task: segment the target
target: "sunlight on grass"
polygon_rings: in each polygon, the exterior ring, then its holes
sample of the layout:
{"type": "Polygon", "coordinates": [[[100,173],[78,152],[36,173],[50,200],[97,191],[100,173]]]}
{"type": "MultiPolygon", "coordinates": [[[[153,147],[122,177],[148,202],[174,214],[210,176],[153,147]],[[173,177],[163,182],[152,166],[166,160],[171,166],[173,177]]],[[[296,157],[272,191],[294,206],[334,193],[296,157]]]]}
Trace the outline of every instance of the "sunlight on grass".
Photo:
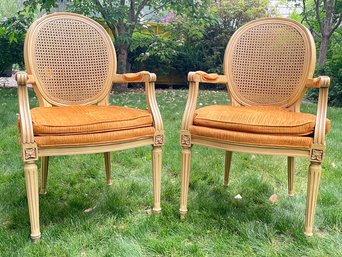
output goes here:
{"type": "MultiPolygon", "coordinates": [[[[193,159],[189,195],[189,213],[185,221],[180,221],[178,214],[180,191],[180,160],[179,129],[187,97],[187,90],[173,90],[157,91],[157,99],[165,125],[166,144],[163,148],[162,200],[162,215],[152,215],[150,211],[152,203],[151,148],[147,147],[112,153],[112,187],[106,186],[103,158],[102,154],[52,157],[48,182],[48,194],[40,199],[42,241],[33,245],[29,239],[29,220],[24,180],[23,167],[17,140],[17,126],[16,115],[18,107],[15,89],[0,89],[0,95],[0,139],[0,196],[0,256],[220,256],[340,256],[342,249],[342,204],[340,200],[342,193],[342,144],[340,134],[342,130],[342,109],[330,107],[328,116],[332,121],[332,129],[327,139],[328,147],[322,177],[315,224],[316,234],[311,238],[305,238],[303,234],[308,160],[298,159],[296,163],[295,188],[296,195],[291,198],[287,197],[287,178],[286,157],[277,157],[234,153],[230,182],[227,188],[223,187],[224,152],[197,146],[193,147],[193,159]],[[268,199],[273,194],[278,194],[278,201],[273,205],[268,199]],[[233,199],[236,194],[241,194],[242,200],[233,199]]],[[[110,100],[111,104],[145,109],[145,96],[143,91],[137,90],[124,93],[113,93],[110,100]]],[[[228,103],[227,93],[221,91],[201,91],[198,106],[228,103]]],[[[315,113],[316,104],[304,103],[302,110],[315,113]]],[[[31,91],[30,103],[32,108],[38,104],[31,91]]]]}

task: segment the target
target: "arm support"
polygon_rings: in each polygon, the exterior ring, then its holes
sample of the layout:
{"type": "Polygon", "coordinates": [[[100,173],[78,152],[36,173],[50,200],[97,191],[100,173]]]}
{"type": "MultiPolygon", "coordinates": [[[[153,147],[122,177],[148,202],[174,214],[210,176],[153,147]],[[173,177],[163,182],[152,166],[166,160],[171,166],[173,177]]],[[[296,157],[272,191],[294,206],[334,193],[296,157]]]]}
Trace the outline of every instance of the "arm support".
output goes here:
{"type": "Polygon", "coordinates": [[[181,145],[184,147],[191,147],[191,141],[190,136],[189,129],[193,122],[194,113],[196,109],[198,95],[199,87],[199,82],[206,83],[211,83],[224,84],[228,83],[226,75],[219,75],[215,73],[209,74],[202,71],[197,71],[195,72],[189,72],[188,75],[189,87],[189,91],[188,98],[183,116],[181,127],[181,145]]]}
{"type": "Polygon", "coordinates": [[[321,154],[312,154],[310,158],[314,161],[322,161],[323,155],[323,152],[325,148],[326,121],[328,105],[328,92],[330,84],[330,78],[326,76],[320,76],[320,77],[309,80],[305,87],[319,88],[319,92],[317,108],[317,113],[315,126],[314,139],[313,151],[320,152],[321,154]],[[313,155],[316,160],[313,160],[313,155]],[[320,156],[319,158],[316,156],[320,156]]]}
{"type": "Polygon", "coordinates": [[[34,141],[34,136],[31,116],[29,103],[27,87],[27,83],[30,79],[28,75],[24,72],[18,72],[15,77],[18,85],[19,116],[20,118],[20,141],[22,145],[24,161],[36,160],[38,158],[37,147],[34,141]]]}
{"type": "Polygon", "coordinates": [[[152,114],[155,131],[154,145],[162,145],[164,142],[164,132],[163,123],[158,106],[156,99],[155,90],[155,86],[156,76],[154,73],[150,73],[146,71],[142,71],[137,73],[117,74],[113,74],[113,83],[133,83],[144,82],[145,86],[146,100],[148,111],[152,114]]]}
{"type": "Polygon", "coordinates": [[[216,73],[211,73],[209,74],[205,72],[201,71],[197,71],[195,72],[189,72],[188,75],[188,81],[191,82],[213,83],[218,84],[224,84],[228,83],[227,77],[224,75],[219,75],[216,73]]]}
{"type": "Polygon", "coordinates": [[[329,88],[330,86],[330,78],[327,76],[321,76],[319,77],[307,80],[306,85],[307,88],[329,88]]]}
{"type": "Polygon", "coordinates": [[[326,76],[322,76],[315,79],[314,80],[314,87],[318,87],[319,89],[319,94],[317,108],[317,112],[315,128],[314,139],[314,145],[320,145],[325,146],[326,123],[327,112],[328,106],[328,92],[330,84],[330,78],[326,76]]]}
{"type": "Polygon", "coordinates": [[[156,75],[147,71],[142,71],[140,72],[134,73],[116,74],[113,75],[113,83],[129,83],[148,82],[155,82],[156,80],[156,75]]]}

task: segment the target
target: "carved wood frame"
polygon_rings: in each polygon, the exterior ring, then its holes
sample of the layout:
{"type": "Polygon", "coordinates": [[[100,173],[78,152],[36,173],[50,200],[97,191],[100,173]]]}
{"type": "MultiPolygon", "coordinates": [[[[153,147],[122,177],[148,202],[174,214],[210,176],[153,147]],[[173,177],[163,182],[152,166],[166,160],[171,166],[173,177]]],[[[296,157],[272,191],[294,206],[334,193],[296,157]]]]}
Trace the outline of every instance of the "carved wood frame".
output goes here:
{"type": "MultiPolygon", "coordinates": [[[[239,143],[232,143],[212,138],[210,139],[191,135],[190,128],[193,124],[194,114],[196,108],[199,91],[199,83],[208,83],[225,84],[229,95],[230,92],[231,105],[240,106],[249,105],[237,97],[230,89],[230,74],[227,70],[228,60],[224,59],[226,75],[219,75],[215,73],[209,74],[203,71],[189,72],[188,76],[189,88],[189,93],[182,121],[180,133],[180,144],[182,148],[182,164],[180,213],[182,218],[187,212],[187,198],[190,172],[191,150],[192,145],[197,145],[215,148],[226,151],[225,184],[228,179],[232,151],[257,154],[278,155],[283,155],[288,156],[289,194],[293,196],[294,157],[305,157],[309,159],[311,163],[309,168],[305,228],[304,234],[311,237],[313,229],[313,223],[321,171],[321,163],[324,157],[325,147],[326,123],[328,103],[328,91],[330,84],[330,78],[326,76],[321,76],[317,78],[312,78],[315,64],[315,51],[311,52],[310,68],[302,90],[298,94],[294,100],[283,105],[291,111],[299,112],[301,100],[304,95],[306,88],[319,88],[319,93],[315,129],[313,137],[313,146],[309,149],[304,149],[280,146],[251,145],[247,145],[239,143]]],[[[297,24],[308,37],[308,42],[310,49],[315,49],[313,38],[309,32],[304,26],[297,24]]],[[[268,19],[260,19],[244,26],[251,26],[256,22],[268,22],[268,19]]],[[[278,19],[287,23],[295,23],[287,19],[278,19]]],[[[229,42],[226,52],[225,58],[227,58],[229,51],[229,42]]],[[[235,33],[239,34],[243,30],[239,30],[235,33]]],[[[233,40],[237,40],[237,37],[232,36],[233,40]]]]}
{"type": "Polygon", "coordinates": [[[156,99],[155,86],[156,74],[145,71],[134,73],[120,74],[116,74],[116,58],[114,49],[110,38],[102,27],[94,21],[86,17],[77,14],[67,13],[58,13],[44,16],[32,24],[27,33],[24,50],[26,64],[30,63],[29,44],[32,32],[37,25],[47,19],[63,16],[73,17],[87,22],[92,26],[98,27],[99,33],[105,33],[108,40],[108,47],[113,48],[113,54],[112,75],[109,79],[108,85],[104,89],[97,97],[81,104],[86,104],[109,105],[109,95],[112,83],[143,83],[145,86],[146,102],[147,110],[151,114],[155,131],[154,135],[145,138],[124,140],[108,143],[81,145],[38,147],[35,141],[30,110],[27,85],[31,84],[35,90],[40,106],[46,107],[65,105],[65,103],[56,103],[43,92],[30,65],[27,65],[27,72],[20,71],[16,75],[16,79],[18,86],[19,116],[20,129],[19,134],[19,143],[21,144],[25,175],[31,227],[31,239],[35,240],[40,238],[38,191],[37,165],[34,163],[40,157],[42,157],[42,173],[41,188],[41,192],[46,193],[46,188],[47,166],[48,156],[99,153],[104,153],[105,157],[107,182],[110,186],[110,152],[132,148],[150,145],[152,146],[152,171],[154,200],[153,202],[153,212],[160,212],[161,164],[162,152],[161,147],[164,143],[164,129],[162,120],[156,99]]]}

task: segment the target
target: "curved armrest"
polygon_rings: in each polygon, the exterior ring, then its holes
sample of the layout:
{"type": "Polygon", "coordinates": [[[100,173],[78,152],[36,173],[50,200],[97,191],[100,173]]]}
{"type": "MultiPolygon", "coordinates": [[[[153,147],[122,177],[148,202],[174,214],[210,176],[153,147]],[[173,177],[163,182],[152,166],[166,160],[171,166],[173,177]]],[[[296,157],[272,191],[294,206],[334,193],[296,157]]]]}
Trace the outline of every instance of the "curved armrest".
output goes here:
{"type": "Polygon", "coordinates": [[[324,150],[325,145],[326,123],[327,111],[328,105],[328,92],[330,84],[330,78],[326,76],[322,76],[317,78],[313,79],[313,83],[311,87],[314,87],[319,88],[319,94],[317,108],[317,113],[315,126],[314,139],[314,146],[313,148],[320,150],[324,150]]]}
{"type": "Polygon", "coordinates": [[[137,73],[115,74],[113,76],[113,83],[131,83],[144,82],[145,84],[146,102],[148,111],[152,114],[154,129],[155,127],[154,144],[155,146],[159,146],[164,144],[164,130],[163,123],[159,109],[156,99],[155,91],[155,87],[156,75],[147,71],[142,71],[137,73]]]}
{"type": "Polygon", "coordinates": [[[30,79],[26,72],[17,72],[15,77],[18,85],[18,94],[20,125],[20,140],[22,145],[24,161],[36,160],[38,158],[37,147],[34,141],[34,136],[31,116],[29,103],[27,87],[27,83],[30,79]]]}
{"type": "Polygon", "coordinates": [[[155,82],[156,80],[156,75],[147,71],[140,71],[142,72],[132,73],[118,74],[114,74],[113,77],[112,82],[115,83],[129,83],[148,82],[155,82]]]}
{"type": "Polygon", "coordinates": [[[148,111],[152,114],[154,126],[155,128],[154,145],[156,146],[165,144],[164,143],[164,130],[162,118],[159,109],[156,99],[155,88],[156,75],[154,73],[150,73],[144,72],[145,82],[145,86],[146,100],[148,111]]]}
{"type": "Polygon", "coordinates": [[[308,88],[328,88],[330,85],[330,78],[327,76],[321,76],[316,78],[310,79],[308,79],[305,86],[308,88]]]}
{"type": "Polygon", "coordinates": [[[224,75],[219,75],[215,73],[208,74],[208,73],[202,71],[198,71],[194,72],[188,72],[189,89],[189,93],[188,98],[182,120],[180,136],[180,140],[182,147],[191,147],[191,137],[189,131],[189,129],[193,122],[194,113],[196,109],[198,95],[199,87],[199,82],[206,83],[211,83],[224,84],[228,83],[227,77],[224,75]]]}
{"type": "Polygon", "coordinates": [[[188,74],[189,88],[189,93],[188,98],[183,117],[181,128],[181,133],[188,133],[188,131],[191,125],[192,125],[194,112],[196,108],[197,101],[199,88],[199,84],[200,82],[205,83],[228,83],[227,78],[225,75],[219,75],[215,73],[208,74],[208,73],[201,71],[198,71],[194,72],[189,72],[188,74]]]}
{"type": "Polygon", "coordinates": [[[188,75],[188,81],[190,82],[194,82],[211,83],[224,84],[228,83],[227,77],[224,75],[220,75],[216,73],[207,73],[203,71],[197,71],[195,72],[189,72],[188,75]]]}

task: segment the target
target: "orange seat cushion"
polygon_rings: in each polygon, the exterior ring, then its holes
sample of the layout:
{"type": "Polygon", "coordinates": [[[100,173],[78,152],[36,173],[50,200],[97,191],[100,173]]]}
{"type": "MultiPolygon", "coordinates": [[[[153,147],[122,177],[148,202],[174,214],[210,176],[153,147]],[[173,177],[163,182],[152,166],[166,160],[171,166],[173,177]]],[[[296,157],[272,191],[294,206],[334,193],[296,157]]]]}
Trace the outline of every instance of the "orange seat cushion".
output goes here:
{"type": "MultiPolygon", "coordinates": [[[[193,124],[196,126],[200,126],[235,131],[251,133],[266,134],[289,135],[297,135],[301,136],[306,135],[312,135],[314,132],[316,116],[312,114],[297,112],[291,112],[284,108],[272,106],[235,106],[214,105],[208,106],[196,110],[193,124]]],[[[327,120],[327,131],[329,131],[331,121],[327,120]]]]}
{"type": "Polygon", "coordinates": [[[148,111],[118,106],[66,106],[64,107],[38,107],[31,110],[31,112],[35,141],[39,147],[60,146],[82,145],[93,144],[109,143],[117,141],[125,141],[135,139],[141,139],[153,137],[155,131],[151,114],[148,111]]]}
{"type": "Polygon", "coordinates": [[[259,134],[243,132],[232,131],[205,127],[195,126],[190,126],[190,134],[205,139],[212,139],[226,141],[232,143],[248,145],[257,145],[283,147],[287,147],[305,149],[310,149],[313,143],[313,137],[297,136],[284,135],[268,134],[259,134]]]}
{"type": "Polygon", "coordinates": [[[142,128],[132,129],[126,130],[109,132],[88,134],[70,135],[55,135],[35,136],[35,141],[39,147],[64,146],[84,145],[93,144],[101,144],[110,143],[118,141],[122,142],[134,139],[142,139],[149,138],[153,137],[155,130],[153,127],[144,127],[142,128]]]}
{"type": "Polygon", "coordinates": [[[31,114],[32,118],[34,135],[56,135],[85,134],[116,131],[147,127],[152,127],[152,116],[148,111],[118,106],[66,106],[64,107],[39,107],[31,109],[31,114]]]}

